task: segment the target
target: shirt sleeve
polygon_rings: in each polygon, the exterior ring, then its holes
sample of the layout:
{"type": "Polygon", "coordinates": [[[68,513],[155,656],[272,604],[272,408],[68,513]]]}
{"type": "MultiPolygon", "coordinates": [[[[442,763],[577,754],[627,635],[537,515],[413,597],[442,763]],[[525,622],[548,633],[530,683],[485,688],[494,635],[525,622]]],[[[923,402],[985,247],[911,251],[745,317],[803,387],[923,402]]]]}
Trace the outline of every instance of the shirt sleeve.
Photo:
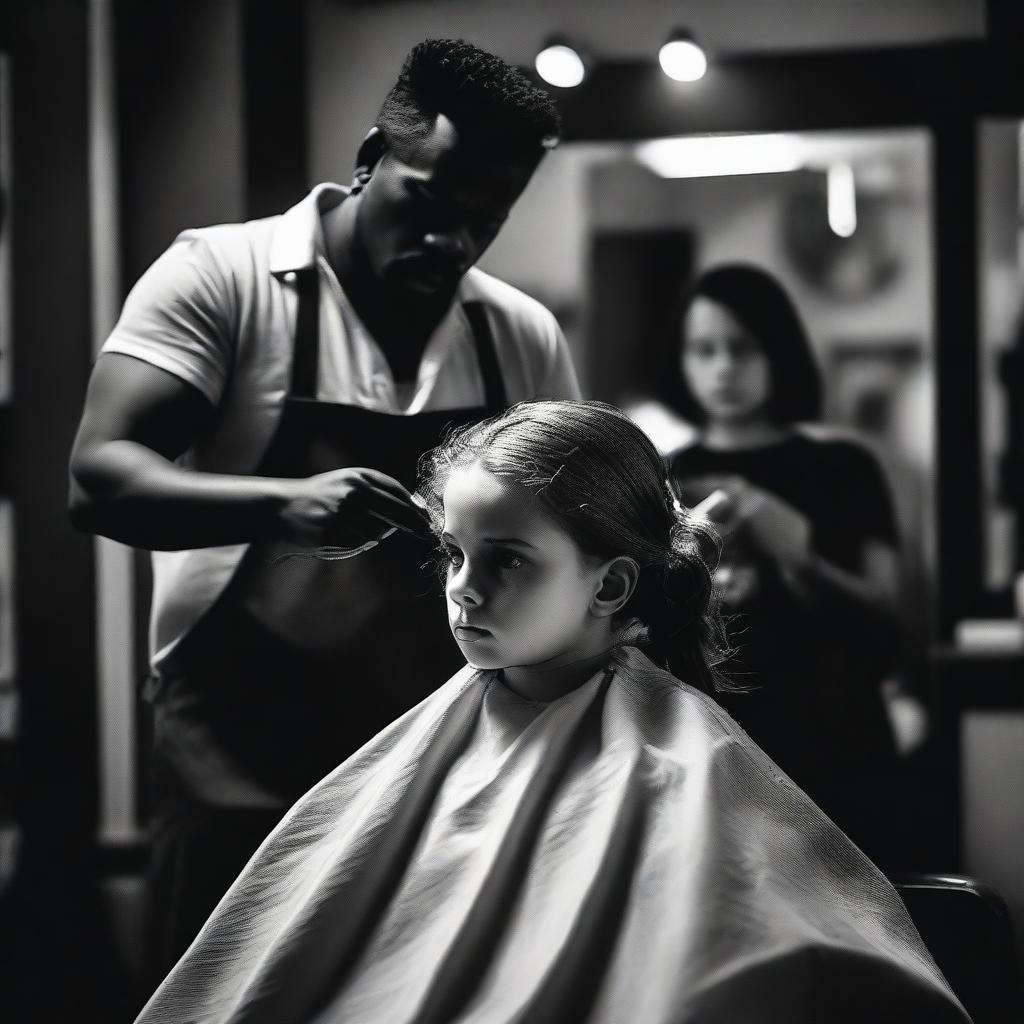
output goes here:
{"type": "Polygon", "coordinates": [[[539,397],[556,398],[578,400],[582,398],[575,369],[567,343],[554,315],[549,315],[549,322],[545,338],[547,349],[547,363],[546,370],[539,392],[539,397]]]}
{"type": "Polygon", "coordinates": [[[891,492],[882,467],[875,455],[862,445],[850,442],[843,445],[846,450],[846,467],[840,477],[844,482],[846,492],[856,496],[854,513],[859,521],[860,531],[865,540],[877,540],[896,546],[899,541],[894,508],[891,492]]]}
{"type": "Polygon", "coordinates": [[[196,234],[185,232],[146,271],[129,293],[118,321],[100,353],[117,353],[132,356],[173,374],[199,390],[216,406],[224,390],[234,353],[235,293],[224,267],[218,262],[206,241],[196,234]]]}

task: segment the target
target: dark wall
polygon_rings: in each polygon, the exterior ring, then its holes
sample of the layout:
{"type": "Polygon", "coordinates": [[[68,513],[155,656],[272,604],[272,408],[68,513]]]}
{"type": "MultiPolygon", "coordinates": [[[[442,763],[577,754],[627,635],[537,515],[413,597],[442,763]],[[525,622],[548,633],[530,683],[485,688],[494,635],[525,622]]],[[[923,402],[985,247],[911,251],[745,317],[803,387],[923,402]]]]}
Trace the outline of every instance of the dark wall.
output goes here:
{"type": "Polygon", "coordinates": [[[258,218],[281,212],[296,202],[312,185],[308,172],[308,91],[306,69],[309,62],[307,36],[309,16],[307,3],[283,3],[279,0],[246,0],[242,11],[245,133],[246,218],[258,218]]]}
{"type": "Polygon", "coordinates": [[[116,47],[124,286],[126,291],[155,257],[185,228],[272,215],[297,202],[307,190],[306,3],[277,0],[152,0],[115,0],[116,47]]]}
{"type": "Polygon", "coordinates": [[[92,540],[71,530],[66,514],[67,462],[91,361],[87,120],[87,6],[73,0],[42,0],[10,6],[7,25],[13,105],[13,191],[5,230],[11,230],[13,249],[13,401],[10,409],[8,455],[16,521],[15,543],[18,668],[16,683],[21,696],[21,722],[16,754],[16,807],[22,834],[18,873],[1,910],[0,959],[6,967],[0,997],[15,1005],[7,1020],[79,1019],[107,1009],[105,963],[92,868],[96,805],[96,706],[92,540]]]}
{"type": "Polygon", "coordinates": [[[115,44],[122,243],[122,273],[125,292],[183,228],[240,220],[245,210],[243,105],[240,0],[182,0],[178,2],[118,0],[115,5],[115,44]]]}
{"type": "Polygon", "coordinates": [[[70,0],[48,0],[37,4],[21,4],[13,16],[12,79],[14,143],[14,183],[9,224],[13,240],[14,331],[10,461],[16,516],[18,684],[22,699],[22,734],[25,738],[20,758],[25,826],[50,840],[77,843],[94,819],[95,699],[92,541],[70,529],[66,512],[67,462],[91,363],[85,24],[84,5],[70,0]]]}
{"type": "MultiPolygon", "coordinates": [[[[0,899],[0,1020],[130,1020],[137,1008],[114,949],[97,887],[107,863],[96,846],[98,763],[93,539],[72,530],[67,517],[67,463],[92,364],[89,193],[89,4],[84,0],[28,0],[4,5],[0,15],[0,46],[12,59],[14,186],[3,227],[13,238],[13,403],[0,414],[4,491],[14,498],[18,668],[21,720],[15,755],[15,812],[22,837],[16,879],[0,899]]],[[[305,176],[305,114],[282,131],[288,145],[270,158],[270,143],[282,108],[302,102],[303,5],[253,1],[246,12],[241,0],[137,3],[117,0],[114,11],[120,176],[121,265],[124,291],[184,227],[242,219],[259,203],[300,198],[305,176]]]]}

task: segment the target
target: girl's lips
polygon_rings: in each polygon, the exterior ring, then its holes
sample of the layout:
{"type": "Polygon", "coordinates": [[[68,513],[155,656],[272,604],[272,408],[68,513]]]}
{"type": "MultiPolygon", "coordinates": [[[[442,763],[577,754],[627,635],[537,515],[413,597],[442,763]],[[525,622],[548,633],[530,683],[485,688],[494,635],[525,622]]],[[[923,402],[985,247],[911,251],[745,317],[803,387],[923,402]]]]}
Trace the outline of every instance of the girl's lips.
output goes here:
{"type": "Polygon", "coordinates": [[[467,642],[475,642],[480,640],[489,635],[489,631],[478,627],[463,625],[454,625],[453,632],[457,639],[467,642]]]}

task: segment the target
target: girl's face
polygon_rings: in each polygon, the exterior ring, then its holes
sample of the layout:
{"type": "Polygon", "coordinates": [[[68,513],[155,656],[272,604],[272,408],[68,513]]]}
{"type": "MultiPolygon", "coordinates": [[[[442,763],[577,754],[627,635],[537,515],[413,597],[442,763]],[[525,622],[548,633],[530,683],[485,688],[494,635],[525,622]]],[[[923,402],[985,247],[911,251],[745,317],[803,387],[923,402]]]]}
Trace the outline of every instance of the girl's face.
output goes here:
{"type": "Polygon", "coordinates": [[[691,305],[684,323],[684,340],[681,356],[681,369],[693,395],[712,421],[740,422],[764,417],[771,392],[771,367],[762,347],[725,306],[705,297],[698,297],[691,305]]]}
{"type": "Polygon", "coordinates": [[[474,667],[494,669],[571,662],[584,648],[594,622],[589,605],[601,587],[604,567],[585,557],[573,539],[556,524],[536,498],[524,488],[493,475],[477,463],[453,471],[444,489],[444,542],[449,558],[446,588],[449,624],[465,658],[474,667]]]}

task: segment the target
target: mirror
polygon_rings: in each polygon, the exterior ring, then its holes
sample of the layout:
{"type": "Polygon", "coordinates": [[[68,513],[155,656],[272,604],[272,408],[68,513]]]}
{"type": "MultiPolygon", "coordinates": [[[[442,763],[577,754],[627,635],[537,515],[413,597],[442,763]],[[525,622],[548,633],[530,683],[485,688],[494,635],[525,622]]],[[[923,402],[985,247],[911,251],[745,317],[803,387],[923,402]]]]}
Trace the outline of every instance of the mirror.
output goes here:
{"type": "Polygon", "coordinates": [[[906,674],[921,677],[929,634],[928,599],[933,578],[931,495],[933,484],[933,236],[929,134],[923,129],[686,137],[609,143],[567,142],[548,156],[481,266],[546,303],[560,320],[575,358],[585,396],[625,406],[664,453],[687,442],[694,429],[658,399],[657,369],[674,339],[667,318],[683,290],[701,270],[728,261],[749,261],[770,270],[791,294],[808,330],[825,379],[825,422],[856,434],[875,451],[887,472],[903,540],[906,607],[914,609],[906,674]]]}

